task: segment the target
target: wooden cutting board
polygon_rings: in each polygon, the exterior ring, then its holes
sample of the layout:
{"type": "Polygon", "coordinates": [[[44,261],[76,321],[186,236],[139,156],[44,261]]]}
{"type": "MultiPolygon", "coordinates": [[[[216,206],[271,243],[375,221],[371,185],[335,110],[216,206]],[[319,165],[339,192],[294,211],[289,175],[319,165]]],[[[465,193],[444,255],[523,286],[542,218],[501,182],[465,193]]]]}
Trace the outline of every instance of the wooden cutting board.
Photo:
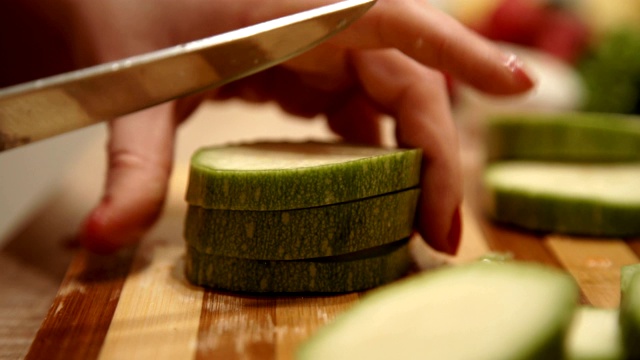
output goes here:
{"type": "MultiPolygon", "coordinates": [[[[75,255],[46,317],[43,322],[27,355],[26,359],[218,359],[292,359],[297,346],[316,330],[359,301],[361,293],[324,296],[250,296],[206,290],[190,285],[183,276],[183,256],[182,223],[186,206],[182,200],[187,178],[176,176],[172,184],[166,210],[160,222],[138,247],[124,251],[115,257],[102,257],[81,251],[75,255]]],[[[419,241],[412,242],[418,270],[425,271],[446,263],[460,263],[470,261],[490,250],[512,253],[516,259],[542,263],[567,270],[575,277],[582,289],[582,303],[603,307],[616,307],[619,301],[619,275],[621,266],[639,262],[640,241],[623,241],[616,239],[591,239],[532,234],[497,226],[486,221],[477,210],[474,194],[479,170],[475,149],[463,153],[467,180],[466,202],[463,212],[463,239],[458,257],[448,258],[434,254],[419,241]]],[[[214,113],[217,118],[235,118],[227,125],[239,127],[236,132],[244,135],[252,122],[242,123],[243,112],[214,113]]],[[[199,130],[192,132],[209,140],[216,133],[199,130]]],[[[89,172],[84,167],[94,163],[95,157],[79,166],[83,173],[89,172]]],[[[206,140],[190,137],[190,142],[202,144],[206,140]]],[[[265,112],[260,108],[260,121],[265,122],[265,112]]],[[[89,180],[72,186],[76,191],[89,180]]],[[[186,174],[185,169],[177,169],[176,174],[186,174]]],[[[203,113],[208,122],[212,113],[203,113]]],[[[275,130],[271,124],[264,132],[275,130]]],[[[99,193],[95,188],[88,193],[99,193]]]]}
{"type": "MultiPolygon", "coordinates": [[[[292,359],[297,346],[319,327],[331,321],[340,313],[359,301],[361,293],[324,296],[250,296],[206,290],[190,285],[183,276],[183,259],[184,248],[180,235],[183,213],[178,206],[164,216],[161,222],[139,247],[124,252],[115,257],[101,257],[85,252],[77,253],[28,354],[27,359],[55,358],[74,359],[292,359]]],[[[616,307],[619,301],[619,271],[621,266],[637,262],[640,251],[640,242],[611,239],[589,239],[555,236],[538,236],[496,226],[487,222],[466,206],[464,210],[464,224],[462,247],[457,258],[445,258],[432,253],[417,240],[412,244],[418,266],[424,271],[447,262],[459,263],[471,260],[490,250],[513,253],[517,259],[539,262],[568,270],[582,287],[582,303],[605,307],[616,307]]]]}

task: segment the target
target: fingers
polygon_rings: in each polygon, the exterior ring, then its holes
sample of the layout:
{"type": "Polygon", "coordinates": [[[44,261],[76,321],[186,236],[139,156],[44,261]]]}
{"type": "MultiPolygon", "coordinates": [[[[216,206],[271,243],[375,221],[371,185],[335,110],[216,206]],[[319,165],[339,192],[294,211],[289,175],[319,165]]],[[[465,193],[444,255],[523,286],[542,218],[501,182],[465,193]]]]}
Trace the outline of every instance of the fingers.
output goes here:
{"type": "Polygon", "coordinates": [[[97,252],[108,253],[135,242],[154,222],[160,214],[166,193],[168,180],[171,169],[176,123],[174,119],[173,103],[168,103],[114,120],[110,124],[110,140],[108,146],[109,163],[105,192],[100,202],[86,219],[81,230],[81,240],[86,247],[97,252]]]}
{"type": "Polygon", "coordinates": [[[379,110],[375,108],[371,101],[366,95],[361,92],[356,92],[344,103],[333,111],[327,114],[328,123],[331,130],[350,142],[373,145],[378,145],[381,143],[380,116],[379,110]]]}
{"type": "MultiPolygon", "coordinates": [[[[310,52],[292,60],[287,64],[301,71],[310,72],[328,68],[334,69],[330,74],[347,74],[349,69],[345,68],[340,57],[343,49],[369,49],[396,48],[422,64],[448,73],[480,90],[495,94],[512,94],[526,91],[534,85],[524,69],[522,64],[514,55],[505,53],[495,45],[470,30],[448,15],[430,5],[427,0],[378,0],[376,4],[362,17],[336,36],[310,52]]],[[[335,0],[280,1],[272,2],[253,0],[244,0],[245,7],[237,9],[236,17],[242,20],[235,27],[252,24],[335,2],[335,0]]]]}
{"type": "Polygon", "coordinates": [[[328,90],[323,86],[325,79],[321,76],[316,77],[312,74],[298,73],[283,67],[274,67],[248,77],[233,82],[219,89],[214,98],[223,100],[233,97],[237,97],[250,102],[276,101],[284,111],[290,114],[306,118],[311,118],[332,108],[336,98],[340,98],[338,89],[328,90]]]}
{"type": "Polygon", "coordinates": [[[423,166],[421,184],[421,197],[417,220],[417,228],[425,240],[435,249],[451,253],[456,253],[460,238],[460,204],[462,200],[462,184],[458,153],[457,133],[451,117],[445,82],[442,75],[424,67],[397,51],[393,50],[377,50],[357,53],[353,55],[354,67],[367,94],[395,117],[398,141],[401,146],[422,148],[423,152],[423,166]]]}
{"type": "Polygon", "coordinates": [[[534,84],[524,70],[521,62],[514,55],[506,54],[497,47],[466,28],[457,21],[429,5],[427,1],[407,1],[380,0],[364,17],[343,33],[337,36],[335,41],[345,47],[368,48],[397,48],[422,64],[445,71],[483,91],[498,94],[508,94],[520,92],[530,89],[534,84]]]}

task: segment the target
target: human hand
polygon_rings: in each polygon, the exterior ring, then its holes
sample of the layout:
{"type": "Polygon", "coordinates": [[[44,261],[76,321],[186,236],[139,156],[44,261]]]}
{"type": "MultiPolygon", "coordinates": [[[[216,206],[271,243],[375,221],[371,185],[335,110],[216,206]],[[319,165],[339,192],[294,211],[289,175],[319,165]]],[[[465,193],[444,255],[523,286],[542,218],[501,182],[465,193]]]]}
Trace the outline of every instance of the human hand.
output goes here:
{"type": "MultiPolygon", "coordinates": [[[[423,148],[424,158],[417,229],[428,243],[437,250],[455,254],[461,233],[460,204],[462,200],[462,182],[459,164],[457,135],[450,111],[446,85],[442,71],[483,91],[495,94],[511,94],[528,90],[533,84],[516,58],[501,51],[429,5],[427,0],[380,0],[367,14],[346,30],[315,49],[284,64],[199,96],[160,105],[154,108],[114,120],[110,123],[109,168],[104,197],[85,221],[82,231],[82,242],[91,249],[105,253],[134,242],[152,225],[159,215],[165,196],[172,163],[173,143],[176,127],[204,97],[219,99],[237,97],[250,101],[276,101],[285,111],[302,116],[325,115],[331,128],[347,140],[377,144],[380,134],[378,120],[381,115],[390,115],[395,119],[398,145],[423,148]]],[[[87,63],[104,62],[234,29],[329,3],[325,0],[296,1],[228,0],[209,1],[197,0],[178,2],[167,0],[140,2],[117,0],[90,2],[77,0],[76,27],[84,29],[76,42],[92,45],[81,57],[87,63]]]]}

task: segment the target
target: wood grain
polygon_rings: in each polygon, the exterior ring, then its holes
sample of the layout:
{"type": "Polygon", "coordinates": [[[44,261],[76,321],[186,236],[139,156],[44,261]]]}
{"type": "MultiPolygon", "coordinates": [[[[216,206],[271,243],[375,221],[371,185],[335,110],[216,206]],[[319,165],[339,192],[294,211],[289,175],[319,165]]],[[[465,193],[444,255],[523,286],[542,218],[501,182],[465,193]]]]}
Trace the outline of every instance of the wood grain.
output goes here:
{"type": "Polygon", "coordinates": [[[60,282],[53,281],[46,275],[6,253],[0,252],[0,359],[5,360],[22,359],[28,351],[30,345],[55,297],[60,282]]]}
{"type": "Polygon", "coordinates": [[[38,332],[26,359],[95,359],[100,351],[104,340],[106,336],[119,299],[120,293],[132,262],[133,250],[121,252],[118,256],[103,257],[84,251],[80,251],[71,263],[68,271],[48,314],[38,332]]]}
{"type": "Polygon", "coordinates": [[[636,256],[640,258],[640,239],[629,239],[626,241],[631,250],[636,254],[636,256]]]}
{"type": "Polygon", "coordinates": [[[201,314],[197,354],[197,359],[210,359],[214,358],[227,359],[292,359],[297,346],[317,329],[331,320],[358,301],[359,297],[357,293],[338,295],[285,297],[241,295],[214,291],[206,291],[201,314]]]}
{"type": "Polygon", "coordinates": [[[61,185],[43,199],[42,203],[37,206],[23,224],[17,227],[7,239],[0,239],[5,245],[0,252],[0,360],[21,359],[25,357],[44,319],[47,314],[74,257],[77,253],[77,247],[73,246],[73,231],[75,227],[73,219],[79,210],[74,197],[64,193],[65,188],[61,185]]]}
{"type": "Polygon", "coordinates": [[[99,356],[101,360],[132,358],[136,359],[163,359],[192,358],[195,354],[201,305],[203,296],[203,290],[188,283],[184,276],[182,257],[184,253],[184,246],[162,243],[150,243],[146,241],[138,251],[130,273],[123,287],[117,307],[99,356]]]}
{"type": "Polygon", "coordinates": [[[276,352],[275,333],[276,299],[272,297],[254,297],[207,291],[205,295],[200,316],[200,325],[198,333],[197,359],[274,359],[276,352]]]}
{"type": "Polygon", "coordinates": [[[562,267],[560,263],[553,253],[546,247],[543,241],[544,236],[494,223],[485,218],[481,218],[480,222],[489,246],[493,251],[511,253],[516,260],[535,262],[558,268],[562,267]]]}
{"type": "Polygon", "coordinates": [[[614,308],[619,305],[620,297],[620,267],[640,262],[638,257],[624,241],[612,239],[592,239],[562,236],[548,236],[544,242],[551,248],[566,270],[573,275],[591,305],[599,307],[614,308]]]}
{"type": "Polygon", "coordinates": [[[276,308],[276,359],[281,360],[286,360],[293,359],[296,350],[299,345],[321,327],[333,321],[335,317],[358,302],[359,298],[359,293],[351,293],[351,294],[310,297],[281,298],[277,299],[276,308]]]}

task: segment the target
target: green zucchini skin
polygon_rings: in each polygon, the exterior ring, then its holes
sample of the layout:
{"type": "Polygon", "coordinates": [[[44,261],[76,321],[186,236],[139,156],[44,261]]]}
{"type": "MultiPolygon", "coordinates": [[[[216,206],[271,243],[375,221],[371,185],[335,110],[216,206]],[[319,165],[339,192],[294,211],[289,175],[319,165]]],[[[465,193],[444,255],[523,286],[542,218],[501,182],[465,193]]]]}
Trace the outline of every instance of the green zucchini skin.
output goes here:
{"type": "Polygon", "coordinates": [[[626,353],[628,359],[640,359],[640,265],[633,265],[623,268],[624,274],[622,279],[620,313],[620,323],[623,342],[626,353]]]}
{"type": "Polygon", "coordinates": [[[525,194],[515,191],[495,189],[492,196],[493,208],[490,212],[490,216],[498,222],[538,232],[556,233],[597,237],[632,237],[640,234],[640,207],[636,206],[624,208],[619,207],[614,204],[600,203],[596,201],[558,198],[551,195],[535,194],[525,194]]]}
{"type": "MultiPolygon", "coordinates": [[[[487,167],[484,174],[485,206],[487,214],[495,221],[533,231],[599,237],[632,237],[640,234],[640,199],[634,194],[639,190],[637,185],[628,183],[620,184],[616,183],[616,177],[612,175],[610,186],[628,190],[628,199],[613,199],[603,197],[601,191],[595,190],[590,194],[573,195],[564,191],[572,187],[579,187],[588,175],[582,178],[578,176],[566,183],[558,180],[554,190],[541,190],[534,185],[511,184],[499,178],[504,171],[519,166],[531,168],[529,164],[539,170],[539,174],[561,167],[581,167],[585,165],[517,162],[498,162],[487,167]]],[[[601,174],[614,171],[614,166],[621,167],[625,165],[612,165],[588,166],[601,174]]],[[[548,182],[555,180],[551,174],[542,181],[548,182]]],[[[639,169],[631,169],[636,173],[639,169]]]]}
{"type": "Polygon", "coordinates": [[[628,291],[629,286],[632,282],[633,277],[637,274],[640,274],[640,262],[635,264],[631,264],[627,265],[621,267],[620,272],[620,280],[621,298],[621,302],[628,291]]]}
{"type": "Polygon", "coordinates": [[[614,114],[588,113],[563,113],[561,114],[509,114],[497,115],[488,120],[486,138],[487,156],[489,161],[506,160],[533,160],[591,162],[620,161],[640,161],[640,117],[614,114]]]}
{"type": "Polygon", "coordinates": [[[382,247],[362,252],[355,256],[351,254],[346,256],[289,261],[268,261],[243,259],[204,254],[191,247],[187,247],[186,262],[186,276],[192,283],[212,289],[248,293],[340,293],[364,290],[385,284],[397,279],[407,273],[413,263],[408,247],[408,240],[405,239],[382,247]]]}
{"type": "Polygon", "coordinates": [[[188,245],[199,252],[221,256],[263,260],[292,260],[339,255],[390,243],[407,237],[411,235],[420,190],[414,189],[345,203],[305,209],[270,211],[214,210],[189,205],[185,221],[184,236],[188,245]]]}
{"type": "Polygon", "coordinates": [[[246,210],[286,210],[313,207],[355,200],[407,189],[417,186],[419,182],[422,151],[418,149],[386,149],[346,144],[310,142],[306,143],[263,142],[231,146],[202,148],[192,156],[186,199],[188,204],[213,209],[246,210]],[[251,169],[216,168],[207,161],[208,158],[224,158],[229,151],[248,151],[257,154],[269,154],[268,159],[277,159],[286,155],[303,153],[309,156],[340,151],[354,156],[327,164],[255,170],[251,169]]]}

